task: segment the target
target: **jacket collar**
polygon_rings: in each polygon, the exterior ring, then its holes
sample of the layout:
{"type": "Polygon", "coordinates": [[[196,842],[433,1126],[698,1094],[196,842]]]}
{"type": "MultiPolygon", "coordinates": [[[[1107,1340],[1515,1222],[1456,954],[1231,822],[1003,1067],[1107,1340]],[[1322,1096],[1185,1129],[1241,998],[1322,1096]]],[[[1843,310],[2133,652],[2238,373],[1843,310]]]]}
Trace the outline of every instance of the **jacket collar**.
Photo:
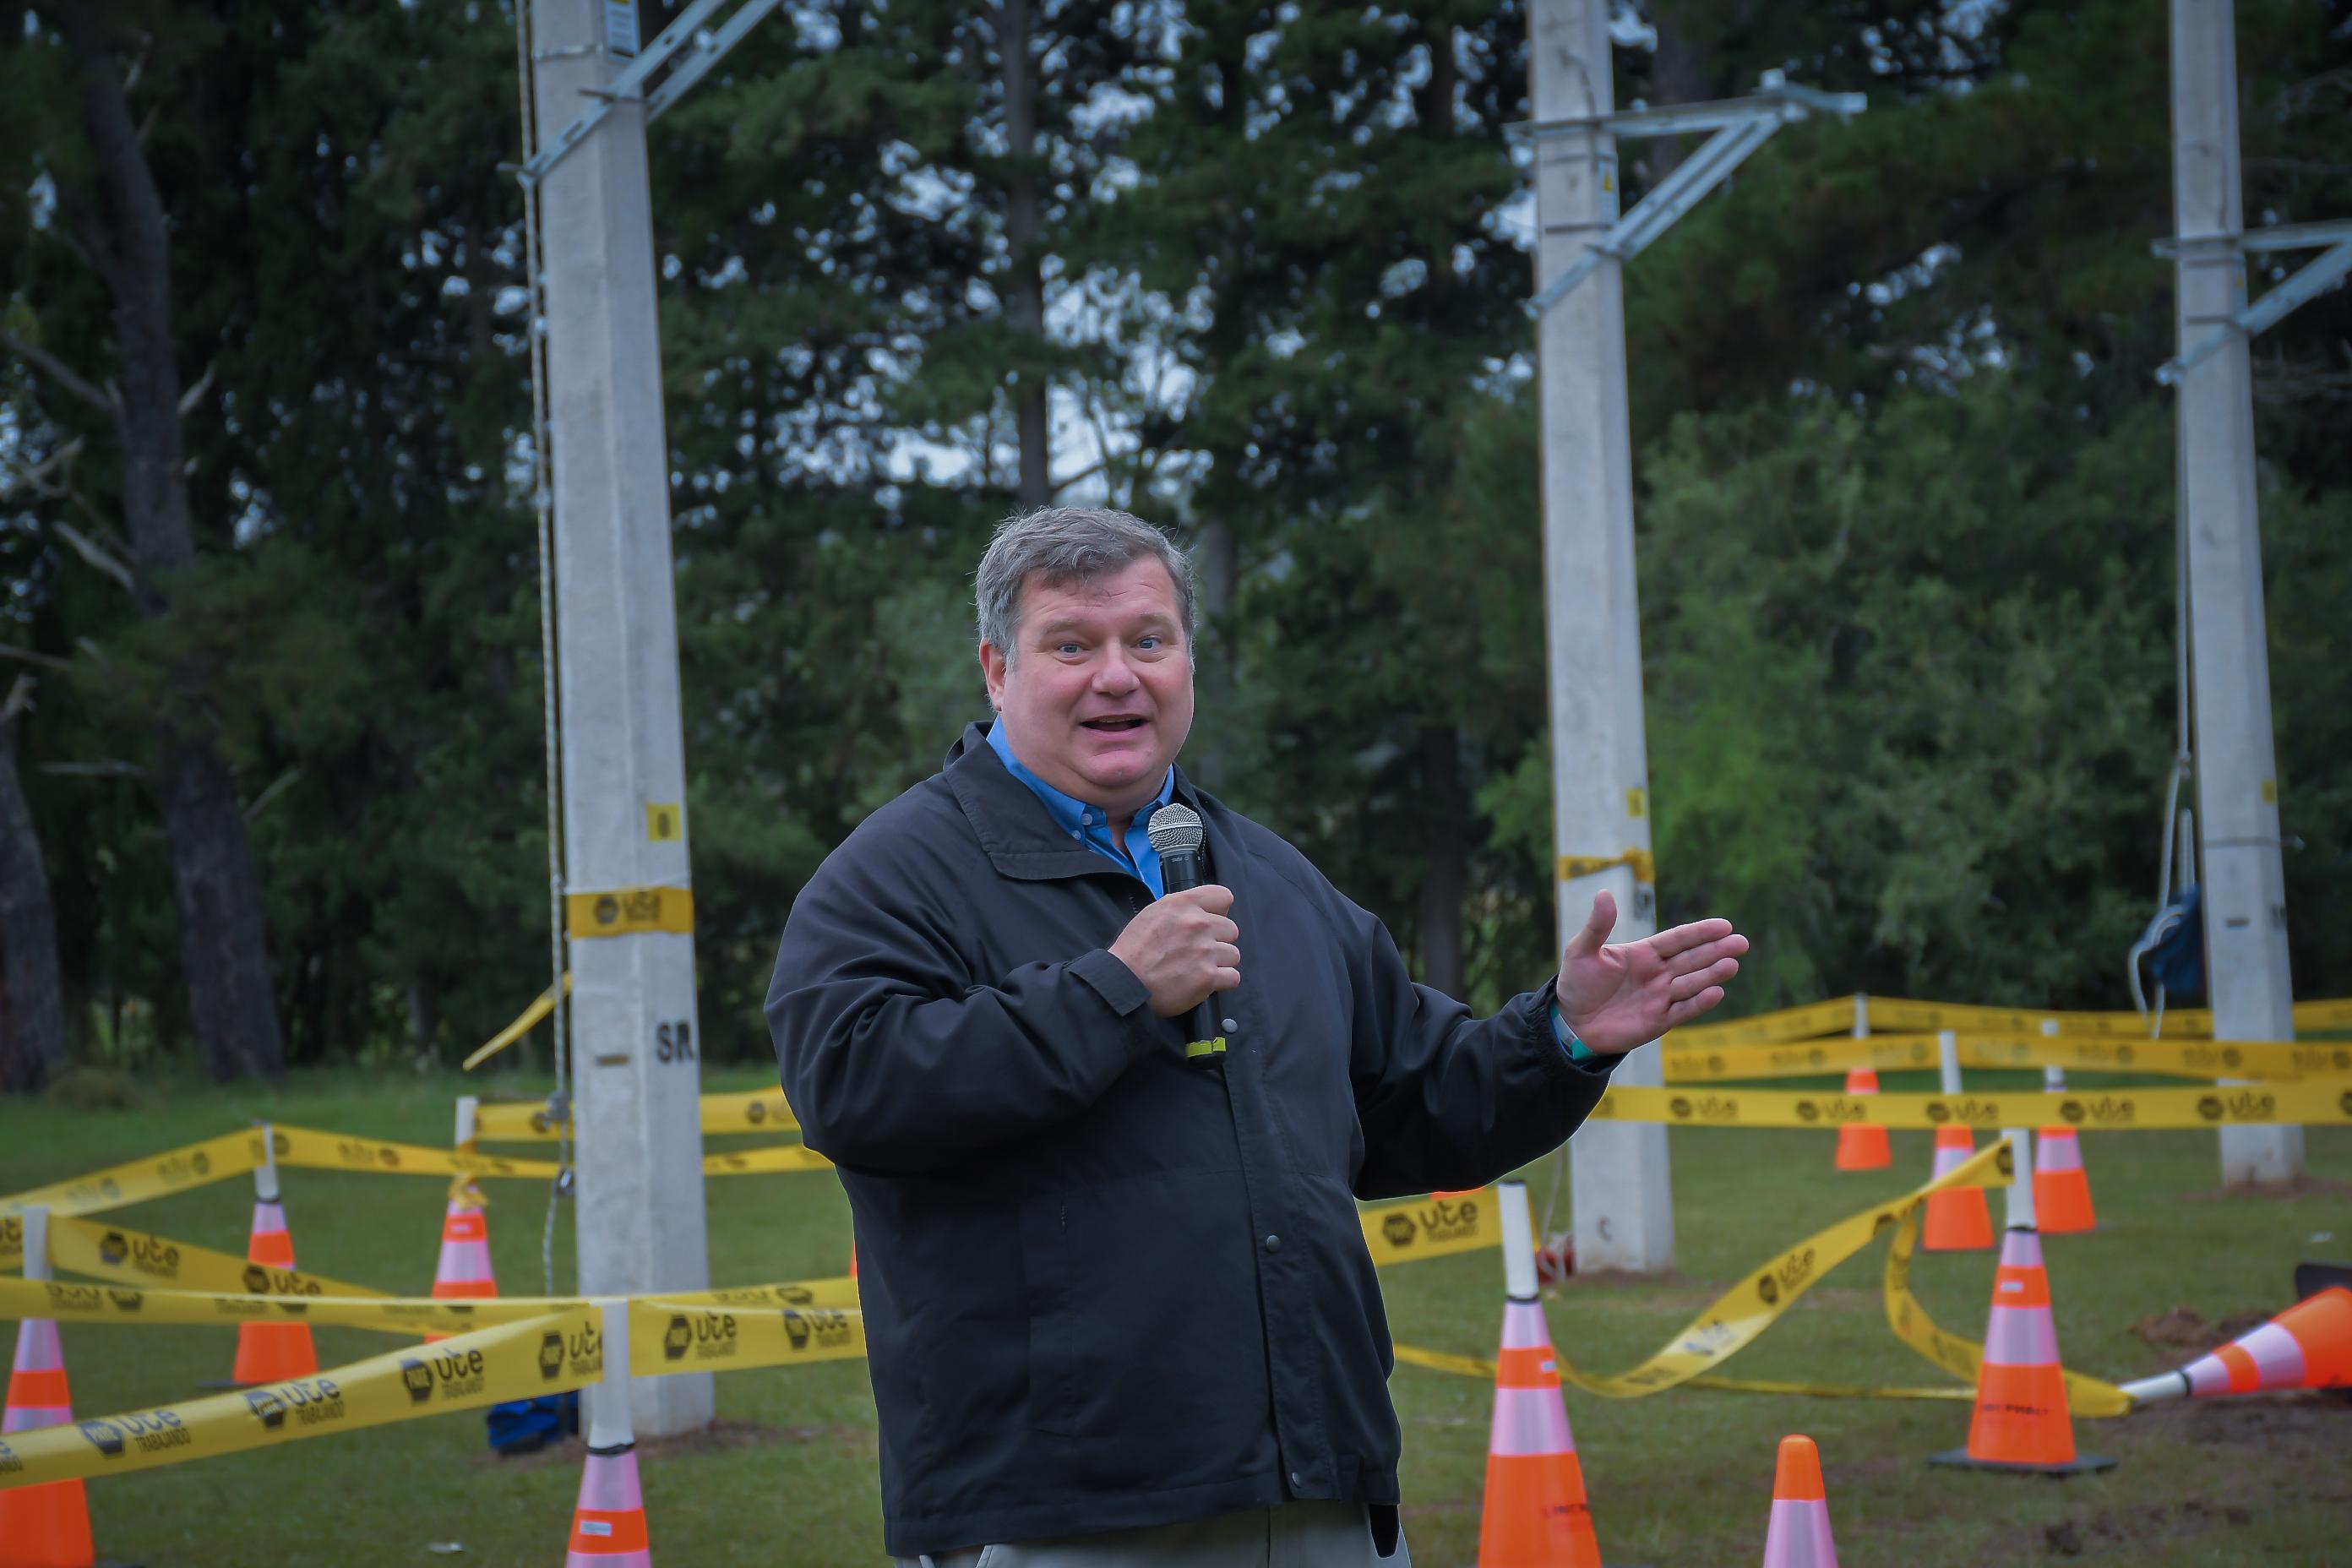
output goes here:
{"type": "MultiPolygon", "coordinates": [[[[1015,879],[1050,879],[1118,872],[1118,868],[1089,848],[1072,840],[1036,794],[1007,770],[988,740],[991,724],[971,723],[945,757],[943,774],[997,873],[1015,879]]],[[[1180,768],[1176,770],[1172,796],[1199,809],[1201,802],[1180,768]]]]}

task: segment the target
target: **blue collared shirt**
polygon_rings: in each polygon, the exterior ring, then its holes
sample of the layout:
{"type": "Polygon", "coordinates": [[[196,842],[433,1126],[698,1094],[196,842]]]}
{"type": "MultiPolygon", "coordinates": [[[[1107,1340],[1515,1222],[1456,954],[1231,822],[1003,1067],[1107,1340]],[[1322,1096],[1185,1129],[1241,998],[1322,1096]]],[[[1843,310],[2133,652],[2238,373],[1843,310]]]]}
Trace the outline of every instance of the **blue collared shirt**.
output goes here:
{"type": "Polygon", "coordinates": [[[988,742],[1006,768],[1044,803],[1059,828],[1118,868],[1141,879],[1156,899],[1165,895],[1160,856],[1150,841],[1146,826],[1153,812],[1172,796],[1173,766],[1168,772],[1156,796],[1134,813],[1122,844],[1113,836],[1107,810],[1068,795],[1043,780],[1020,761],[1013,752],[1001,719],[990,724],[988,742]]]}

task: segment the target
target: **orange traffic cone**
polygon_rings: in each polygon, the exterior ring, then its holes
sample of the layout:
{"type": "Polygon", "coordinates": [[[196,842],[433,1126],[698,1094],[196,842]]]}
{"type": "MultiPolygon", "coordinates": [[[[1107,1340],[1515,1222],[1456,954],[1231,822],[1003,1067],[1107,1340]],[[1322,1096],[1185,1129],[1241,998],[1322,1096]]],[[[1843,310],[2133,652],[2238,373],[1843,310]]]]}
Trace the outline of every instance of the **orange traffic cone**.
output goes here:
{"type": "MultiPolygon", "coordinates": [[[[2076,1130],[2065,1124],[2040,1128],[2035,1152],[2033,1184],[2038,1228],[2043,1234],[2085,1233],[2095,1229],[2095,1215],[2076,1130]]],[[[2063,1092],[2066,1086],[2063,1069],[2052,1066],[2045,1069],[2045,1091],[2063,1092]]]]}
{"type": "Polygon", "coordinates": [[[1563,1403],[1558,1365],[1538,1293],[1530,1215],[1524,1183],[1498,1184],[1507,1292],[1497,1365],[1477,1568],[1598,1568],[1601,1561],[1579,1459],[1563,1403]]]}
{"type": "Polygon", "coordinates": [[[1811,1438],[1800,1435],[1784,1436],[1779,1447],[1763,1568],[1838,1568],[1817,1447],[1811,1438]]]}
{"type": "MultiPolygon", "coordinates": [[[[487,1240],[486,1199],[470,1181],[453,1187],[446,1211],[436,1274],[430,1295],[436,1300],[467,1300],[496,1299],[498,1291],[487,1240]]],[[[425,1336],[427,1344],[451,1336],[436,1331],[425,1336]]]]}
{"type": "Polygon", "coordinates": [[[650,1568],[649,1541],[634,1442],[611,1448],[589,1448],[569,1541],[565,1568],[650,1568]]]}
{"type": "Polygon", "coordinates": [[[2114,1458],[2076,1453],[2051,1307],[2047,1276],[2035,1229],[2021,1224],[2007,1230],[1994,1287],[1969,1440],[1966,1448],[1933,1456],[1931,1463],[2001,1471],[2063,1476],[2113,1468],[2114,1458]]]}
{"type": "MultiPolygon", "coordinates": [[[[238,1385],[249,1385],[314,1374],[319,1367],[310,1330],[306,1322],[249,1321],[241,1323],[231,1381],[238,1385]]],[[[290,1271],[296,1264],[282,1205],[273,1191],[270,1196],[256,1201],[247,1252],[248,1262],[257,1268],[290,1271]]]]}
{"type": "MultiPolygon", "coordinates": [[[[1835,1156],[1835,1168],[1842,1171],[1871,1170],[1889,1167],[1893,1162],[1887,1129],[1877,1125],[1848,1125],[1840,1129],[1835,1156]]],[[[1876,1095],[1880,1089],[1874,1068],[1860,1067],[1849,1069],[1844,1089],[1847,1095],[1876,1095]]]]}
{"type": "Polygon", "coordinates": [[[569,1541],[565,1568],[650,1568],[649,1538],[635,1447],[629,1381],[629,1329],[626,1302],[615,1300],[604,1304],[601,1314],[604,1379],[583,1393],[588,1426],[588,1451],[569,1541]]]}
{"type": "MultiPolygon", "coordinates": [[[[1929,1195],[1921,1246],[1928,1250],[1975,1250],[1991,1247],[1992,1240],[1989,1210],[1982,1188],[1964,1187],[1937,1192],[1929,1195]]],[[[1947,1124],[1936,1130],[1933,1174],[1939,1178],[1966,1162],[1974,1152],[1973,1136],[1966,1127],[1947,1124]]]]}
{"type": "MultiPolygon", "coordinates": [[[[83,1480],[75,1479],[0,1490],[0,1563],[8,1568],[93,1568],[95,1556],[83,1480]]],[[[0,1433],[8,1434],[71,1423],[70,1398],[57,1326],[54,1321],[29,1319],[21,1321],[0,1433]]],[[[25,1277],[28,1279],[48,1279],[46,1208],[24,1212],[25,1277]]]]}
{"type": "Polygon", "coordinates": [[[2352,1387],[2352,1289],[2335,1285],[2306,1299],[2257,1328],[2179,1370],[2124,1385],[2124,1391],[2140,1404],[2187,1396],[2201,1397],[2292,1389],[2352,1387]]]}

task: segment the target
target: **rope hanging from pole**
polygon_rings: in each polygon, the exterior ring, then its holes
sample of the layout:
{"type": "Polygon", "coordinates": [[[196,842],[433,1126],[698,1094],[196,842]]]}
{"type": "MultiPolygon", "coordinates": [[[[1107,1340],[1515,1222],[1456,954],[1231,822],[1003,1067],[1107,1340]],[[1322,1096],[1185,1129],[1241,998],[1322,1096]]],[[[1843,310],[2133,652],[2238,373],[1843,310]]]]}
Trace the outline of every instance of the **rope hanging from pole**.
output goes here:
{"type": "MultiPolygon", "coordinates": [[[[554,544],[543,272],[538,184],[523,184],[528,335],[532,398],[531,456],[532,490],[538,548],[548,810],[548,863],[553,1089],[548,1103],[549,1120],[557,1138],[557,1175],[551,1180],[542,1235],[542,1268],[546,1295],[554,1296],[553,1244],[558,1210],[572,1184],[568,1017],[565,952],[562,805],[552,562],[554,544]]],[[[522,157],[526,166],[538,155],[530,4],[520,0],[515,5],[522,157]]]]}

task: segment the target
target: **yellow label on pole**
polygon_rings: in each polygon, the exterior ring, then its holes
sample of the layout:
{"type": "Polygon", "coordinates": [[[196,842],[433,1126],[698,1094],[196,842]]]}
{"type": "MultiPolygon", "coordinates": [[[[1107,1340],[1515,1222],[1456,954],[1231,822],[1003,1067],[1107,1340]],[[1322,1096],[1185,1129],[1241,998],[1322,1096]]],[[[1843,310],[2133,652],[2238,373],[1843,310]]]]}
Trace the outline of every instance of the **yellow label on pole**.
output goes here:
{"type": "Polygon", "coordinates": [[[647,804],[646,808],[648,840],[655,842],[674,842],[683,839],[683,814],[679,804],[647,804]]]}
{"type": "Polygon", "coordinates": [[[575,939],[650,933],[692,934],[693,927],[692,896],[689,889],[654,887],[567,894],[566,900],[566,931],[575,939]]]}
{"type": "Polygon", "coordinates": [[[1654,885],[1655,881],[1654,860],[1650,849],[1630,847],[1616,856],[1562,856],[1557,858],[1557,879],[1568,881],[1622,866],[1631,868],[1637,882],[1654,885]]]}
{"type": "Polygon", "coordinates": [[[1626,791],[1626,809],[1629,817],[1639,818],[1646,816],[1646,791],[1636,786],[1626,791]]]}

